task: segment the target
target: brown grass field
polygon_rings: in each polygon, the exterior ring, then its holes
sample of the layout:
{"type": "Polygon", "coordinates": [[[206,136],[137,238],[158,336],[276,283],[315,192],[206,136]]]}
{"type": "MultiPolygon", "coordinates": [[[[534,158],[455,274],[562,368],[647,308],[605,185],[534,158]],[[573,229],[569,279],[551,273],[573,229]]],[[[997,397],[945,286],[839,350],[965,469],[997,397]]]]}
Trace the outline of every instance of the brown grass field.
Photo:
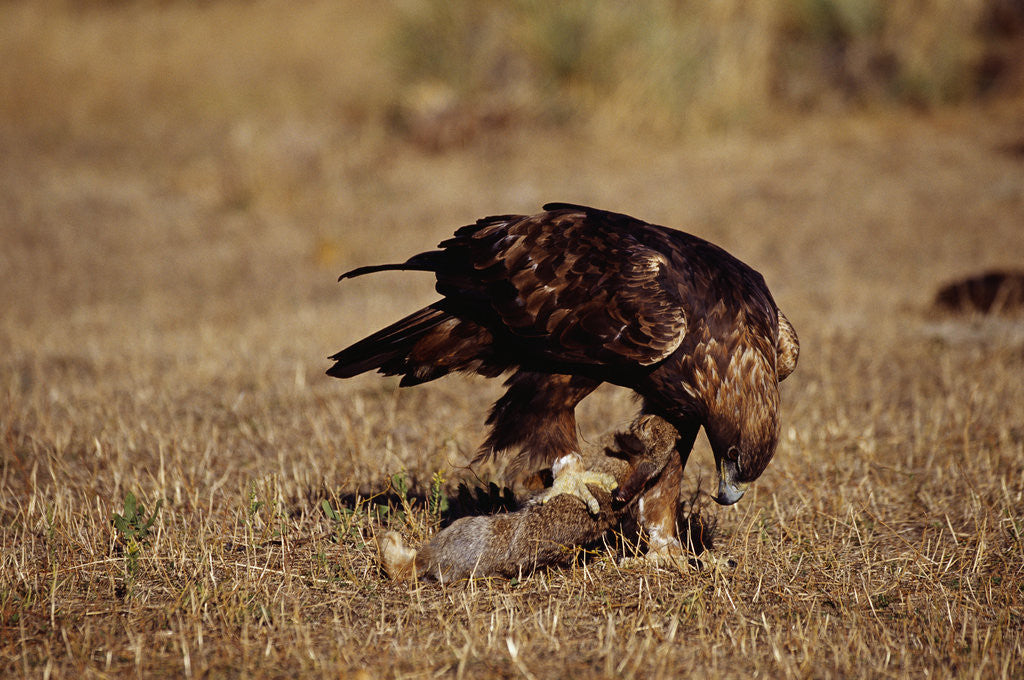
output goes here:
{"type": "MultiPolygon", "coordinates": [[[[1024,319],[1020,316],[954,317],[931,310],[932,295],[947,280],[989,269],[1024,267],[1024,101],[1016,90],[921,105],[870,99],[850,105],[822,96],[800,113],[790,106],[729,122],[629,130],[630,100],[620,93],[591,120],[577,124],[520,112],[504,119],[469,111],[427,144],[395,108],[404,86],[387,57],[398,5],[363,2],[65,3],[50,1],[0,3],[0,675],[7,677],[873,677],[1024,677],[1024,319]],[[656,569],[594,549],[569,566],[509,580],[414,586],[393,584],[379,571],[372,540],[390,528],[416,543],[435,531],[441,513],[424,499],[431,490],[502,479],[496,467],[467,470],[499,384],[457,376],[406,391],[376,374],[341,383],[324,377],[328,354],[435,297],[428,275],[383,274],[338,284],[335,276],[351,266],[406,257],[484,214],[533,211],[550,200],[591,203],[710,238],[761,271],[803,340],[800,366],[784,386],[783,435],[775,461],[738,506],[702,510],[717,523],[716,551],[735,560],[736,568],[656,569]],[[410,484],[409,496],[384,495],[396,474],[410,484]]],[[[635,407],[624,390],[601,390],[584,403],[580,426],[586,438],[629,422],[635,407]]],[[[687,469],[685,494],[713,477],[710,450],[701,439],[687,469]]]]}

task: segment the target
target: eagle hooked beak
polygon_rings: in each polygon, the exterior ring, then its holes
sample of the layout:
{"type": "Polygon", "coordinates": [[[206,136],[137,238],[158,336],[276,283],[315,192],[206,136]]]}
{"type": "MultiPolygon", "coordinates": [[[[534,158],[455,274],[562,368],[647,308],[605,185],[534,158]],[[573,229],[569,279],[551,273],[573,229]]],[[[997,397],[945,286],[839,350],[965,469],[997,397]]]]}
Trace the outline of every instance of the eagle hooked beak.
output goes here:
{"type": "Polygon", "coordinates": [[[736,452],[734,447],[730,447],[730,456],[723,456],[718,460],[719,478],[718,494],[715,498],[716,502],[722,505],[731,505],[740,500],[749,486],[749,482],[738,482],[739,473],[737,459],[733,456],[736,452]]]}

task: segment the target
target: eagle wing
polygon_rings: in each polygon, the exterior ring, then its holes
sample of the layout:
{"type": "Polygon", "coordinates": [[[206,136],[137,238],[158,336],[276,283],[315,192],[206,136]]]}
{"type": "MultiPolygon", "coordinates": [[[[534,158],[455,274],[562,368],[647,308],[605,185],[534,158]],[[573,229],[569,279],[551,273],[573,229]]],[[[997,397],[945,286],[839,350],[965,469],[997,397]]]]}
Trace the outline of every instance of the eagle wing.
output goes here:
{"type": "Polygon", "coordinates": [[[800,347],[798,337],[792,325],[780,309],[777,313],[778,321],[777,359],[776,366],[778,378],[780,382],[790,375],[795,370],[798,360],[800,347]]]}
{"type": "Polygon", "coordinates": [[[498,322],[512,337],[548,359],[581,364],[628,364],[648,366],[667,358],[679,346],[686,331],[686,317],[678,286],[673,277],[669,258],[642,238],[648,224],[624,215],[564,204],[548,204],[545,212],[532,217],[504,216],[485,218],[456,232],[455,236],[439,244],[441,250],[417,256],[421,261],[434,260],[437,277],[437,289],[450,301],[475,307],[477,314],[492,314],[491,325],[498,322]]]}

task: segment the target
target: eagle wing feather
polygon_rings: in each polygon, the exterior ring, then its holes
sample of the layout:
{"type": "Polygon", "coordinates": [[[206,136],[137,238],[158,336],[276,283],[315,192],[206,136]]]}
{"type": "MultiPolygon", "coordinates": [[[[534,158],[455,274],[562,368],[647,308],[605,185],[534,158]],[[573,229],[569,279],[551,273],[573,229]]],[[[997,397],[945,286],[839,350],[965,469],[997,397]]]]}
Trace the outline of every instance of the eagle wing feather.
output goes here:
{"type": "Polygon", "coordinates": [[[581,364],[628,363],[649,366],[667,358],[679,345],[687,329],[683,303],[668,275],[668,258],[631,234],[647,227],[645,223],[612,213],[570,207],[532,217],[506,216],[486,218],[457,232],[455,237],[439,244],[450,266],[437,268],[438,291],[450,299],[473,299],[485,303],[512,336],[524,340],[550,359],[581,364]]]}

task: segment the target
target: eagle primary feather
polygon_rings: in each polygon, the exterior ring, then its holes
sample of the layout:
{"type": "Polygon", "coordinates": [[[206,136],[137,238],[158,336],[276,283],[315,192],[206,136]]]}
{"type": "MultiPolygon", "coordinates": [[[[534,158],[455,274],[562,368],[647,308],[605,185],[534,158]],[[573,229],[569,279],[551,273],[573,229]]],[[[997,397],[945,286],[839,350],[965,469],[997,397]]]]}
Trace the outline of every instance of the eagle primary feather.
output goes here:
{"type": "Polygon", "coordinates": [[[371,369],[402,377],[401,385],[419,384],[459,370],[493,377],[510,371],[506,394],[496,402],[487,421],[491,428],[480,456],[518,448],[526,465],[541,466],[578,449],[574,406],[604,381],[627,387],[641,395],[645,411],[664,417],[681,432],[679,470],[701,425],[707,431],[721,475],[719,502],[734,502],[772,459],[778,438],[778,382],[795,369],[799,348],[795,331],[776,306],[761,275],[720,248],[698,237],[620,214],[569,204],[553,203],[534,216],[506,215],[485,218],[457,230],[453,237],[403,263],[356,268],[341,279],[384,270],[433,271],[442,299],[335,354],[328,375],[346,378],[371,369]]]}

